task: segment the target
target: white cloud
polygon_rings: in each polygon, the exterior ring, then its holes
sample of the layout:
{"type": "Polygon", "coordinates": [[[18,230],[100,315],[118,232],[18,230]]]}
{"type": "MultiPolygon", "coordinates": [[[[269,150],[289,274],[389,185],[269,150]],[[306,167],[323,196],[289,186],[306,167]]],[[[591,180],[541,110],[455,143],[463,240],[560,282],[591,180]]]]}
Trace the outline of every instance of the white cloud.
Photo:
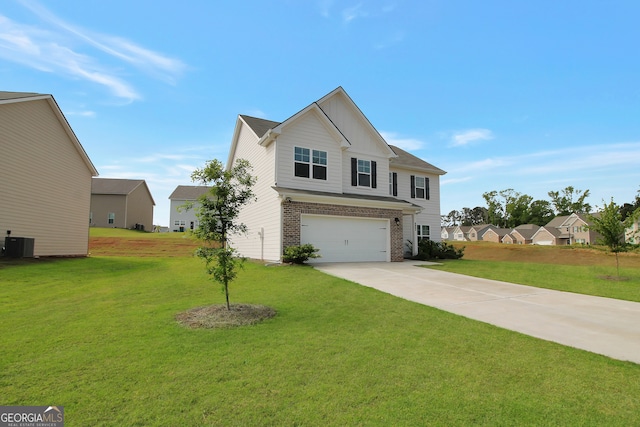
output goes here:
{"type": "Polygon", "coordinates": [[[408,151],[423,149],[424,143],[418,139],[410,138],[404,138],[400,137],[395,133],[391,132],[387,132],[381,131],[380,134],[386,141],[388,144],[393,145],[408,151]]]}
{"type": "Polygon", "coordinates": [[[471,129],[454,133],[451,139],[452,139],[451,146],[463,146],[467,145],[472,142],[482,140],[490,140],[494,138],[493,132],[487,129],[479,128],[471,129]]]}
{"type": "Polygon", "coordinates": [[[70,24],[59,18],[35,1],[21,0],[20,3],[42,20],[44,24],[37,27],[16,22],[0,14],[0,57],[40,71],[60,74],[94,83],[105,87],[116,97],[125,99],[129,102],[141,99],[141,96],[133,86],[121,76],[124,72],[121,64],[105,65],[111,58],[123,62],[161,80],[172,84],[186,69],[186,65],[180,60],[149,50],[121,37],[93,33],[70,24]]]}

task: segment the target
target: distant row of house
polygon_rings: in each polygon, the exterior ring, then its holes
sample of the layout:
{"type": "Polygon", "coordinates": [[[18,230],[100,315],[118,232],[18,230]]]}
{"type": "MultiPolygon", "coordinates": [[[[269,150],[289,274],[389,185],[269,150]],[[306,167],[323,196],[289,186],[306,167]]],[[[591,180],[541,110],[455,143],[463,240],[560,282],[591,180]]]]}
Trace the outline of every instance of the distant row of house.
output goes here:
{"type": "Polygon", "coordinates": [[[588,219],[585,215],[575,213],[565,216],[557,216],[544,226],[540,226],[532,224],[525,224],[512,228],[501,228],[488,224],[469,226],[441,227],[441,237],[443,241],[485,241],[509,244],[531,244],[542,245],[595,244],[600,236],[594,231],[587,228],[589,224],[588,219]]]}

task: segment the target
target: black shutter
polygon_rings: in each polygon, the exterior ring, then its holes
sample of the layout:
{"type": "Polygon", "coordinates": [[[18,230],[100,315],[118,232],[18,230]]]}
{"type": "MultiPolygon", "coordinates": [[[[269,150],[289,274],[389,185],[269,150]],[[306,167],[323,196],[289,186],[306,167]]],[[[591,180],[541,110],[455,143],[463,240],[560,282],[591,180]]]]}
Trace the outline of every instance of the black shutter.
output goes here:
{"type": "Polygon", "coordinates": [[[377,165],[375,161],[371,161],[371,176],[372,180],[371,185],[372,188],[377,188],[377,165]]]}
{"type": "Polygon", "coordinates": [[[392,192],[393,196],[397,196],[398,195],[397,180],[397,174],[398,173],[394,172],[392,174],[392,192]]]}
{"type": "Polygon", "coordinates": [[[425,177],[425,197],[428,201],[430,199],[429,182],[429,178],[427,177],[425,177]]]}
{"type": "Polygon", "coordinates": [[[415,184],[415,176],[411,175],[410,179],[411,185],[411,198],[415,198],[416,197],[415,184]]]}
{"type": "Polygon", "coordinates": [[[353,186],[357,186],[358,184],[358,179],[357,162],[357,158],[351,158],[351,185],[353,186]]]}

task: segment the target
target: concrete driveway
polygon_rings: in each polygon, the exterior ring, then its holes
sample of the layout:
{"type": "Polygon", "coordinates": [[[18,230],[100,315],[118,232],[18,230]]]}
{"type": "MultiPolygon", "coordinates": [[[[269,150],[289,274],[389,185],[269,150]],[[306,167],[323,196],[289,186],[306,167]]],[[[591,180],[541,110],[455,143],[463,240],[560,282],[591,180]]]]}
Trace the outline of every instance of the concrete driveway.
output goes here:
{"type": "Polygon", "coordinates": [[[367,286],[409,300],[542,339],[608,356],[617,359],[640,363],[640,303],[612,299],[544,289],[472,277],[418,267],[429,262],[406,261],[402,263],[328,263],[313,264],[317,270],[367,286]]]}

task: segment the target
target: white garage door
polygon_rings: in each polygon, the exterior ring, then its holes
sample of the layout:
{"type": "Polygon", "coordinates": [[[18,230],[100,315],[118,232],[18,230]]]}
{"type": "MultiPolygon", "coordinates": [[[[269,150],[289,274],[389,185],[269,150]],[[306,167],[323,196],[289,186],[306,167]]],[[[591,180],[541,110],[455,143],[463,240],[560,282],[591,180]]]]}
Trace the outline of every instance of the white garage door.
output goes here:
{"type": "Polygon", "coordinates": [[[350,218],[334,216],[301,215],[301,244],[310,243],[320,249],[319,254],[323,257],[311,261],[316,262],[354,262],[377,261],[390,261],[388,220],[384,219],[356,218],[350,218]]]}

